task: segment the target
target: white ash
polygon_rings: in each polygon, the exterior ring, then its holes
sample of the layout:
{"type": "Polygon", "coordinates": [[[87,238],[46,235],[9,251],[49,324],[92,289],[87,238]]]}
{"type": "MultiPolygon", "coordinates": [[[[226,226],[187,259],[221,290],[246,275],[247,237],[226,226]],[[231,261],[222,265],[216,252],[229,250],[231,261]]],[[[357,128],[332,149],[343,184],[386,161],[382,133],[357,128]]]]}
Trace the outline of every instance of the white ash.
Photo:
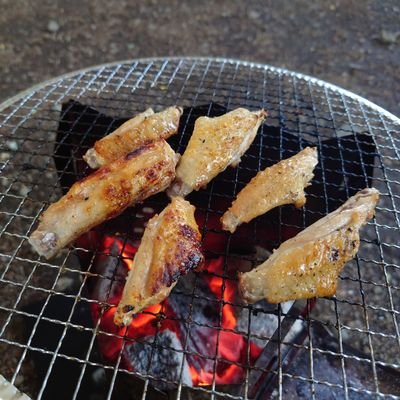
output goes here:
{"type": "Polygon", "coordinates": [[[58,279],[56,286],[56,290],[62,292],[63,292],[73,287],[76,280],[70,277],[62,277],[58,279]]]}
{"type": "Polygon", "coordinates": [[[1,375],[0,376],[0,398],[3,399],[13,399],[26,400],[30,400],[30,398],[26,395],[22,393],[13,385],[9,382],[1,375]]]}
{"type": "Polygon", "coordinates": [[[153,376],[167,380],[168,382],[153,379],[152,384],[159,389],[164,390],[172,389],[174,386],[171,382],[181,382],[185,385],[192,386],[192,381],[188,364],[184,357],[182,345],[179,339],[175,333],[169,330],[165,330],[156,336],[156,343],[153,343],[154,339],[153,336],[143,338],[142,341],[133,343],[125,346],[124,352],[126,357],[130,360],[136,371],[141,374],[153,376]]]}
{"type": "MultiPolygon", "coordinates": [[[[276,312],[278,306],[269,304],[264,300],[259,302],[250,310],[246,308],[241,309],[237,316],[237,323],[236,330],[246,333],[249,331],[257,334],[260,338],[251,337],[251,340],[261,347],[265,346],[270,338],[274,335],[278,327],[278,316],[272,312],[276,312]],[[252,312],[250,326],[248,328],[249,312],[252,312]]],[[[281,304],[281,310],[282,312],[281,321],[285,318],[284,313],[285,315],[294,302],[291,301],[281,304]]]]}
{"type": "Polygon", "coordinates": [[[93,371],[92,376],[93,381],[97,383],[98,384],[104,384],[106,381],[106,377],[105,370],[102,368],[98,368],[93,371]]]}

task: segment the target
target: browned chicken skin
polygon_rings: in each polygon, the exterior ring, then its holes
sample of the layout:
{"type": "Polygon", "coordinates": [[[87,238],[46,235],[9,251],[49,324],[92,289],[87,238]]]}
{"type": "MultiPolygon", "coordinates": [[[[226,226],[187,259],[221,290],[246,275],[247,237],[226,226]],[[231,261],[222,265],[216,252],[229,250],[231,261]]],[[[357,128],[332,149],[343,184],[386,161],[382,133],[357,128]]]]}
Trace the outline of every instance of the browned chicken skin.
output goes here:
{"type": "Polygon", "coordinates": [[[178,158],[166,141],[160,140],[139,148],[126,156],[100,169],[72,186],[66,195],[47,209],[40,218],[40,223],[29,239],[30,243],[38,253],[49,259],[60,251],[64,247],[98,224],[119,214],[129,206],[142,201],[146,198],[167,188],[175,176],[175,166],[178,158]]]}
{"type": "Polygon", "coordinates": [[[196,191],[205,186],[216,176],[223,171],[229,166],[238,166],[241,156],[245,153],[255,138],[258,128],[265,118],[267,114],[263,109],[255,112],[251,112],[243,108],[239,108],[216,118],[201,117],[196,120],[193,132],[187,147],[177,166],[175,181],[168,190],[169,196],[185,196],[194,190],[196,191]]]}
{"type": "Polygon", "coordinates": [[[159,303],[167,297],[177,282],[178,278],[190,270],[201,266],[204,260],[201,250],[201,236],[194,215],[195,208],[187,201],[180,197],[175,197],[169,205],[158,215],[149,220],[140,245],[134,259],[133,267],[130,271],[124,289],[123,294],[114,317],[115,324],[122,326],[129,325],[132,319],[132,315],[151,305],[159,303]]]}
{"type": "Polygon", "coordinates": [[[94,169],[98,168],[118,159],[140,147],[151,142],[161,139],[165,139],[177,133],[180,117],[183,111],[181,107],[174,106],[166,109],[158,113],[154,113],[152,109],[150,108],[139,114],[126,122],[113,132],[96,142],[93,148],[89,149],[83,157],[90,167],[94,169]]]}
{"type": "Polygon", "coordinates": [[[309,182],[313,177],[313,170],[318,161],[317,149],[308,147],[289,159],[283,160],[276,164],[260,172],[240,191],[232,205],[224,214],[221,219],[223,229],[233,233],[240,224],[251,221],[254,218],[265,213],[274,208],[281,205],[294,203],[295,207],[302,207],[306,202],[304,188],[308,186],[309,182]]]}
{"type": "Polygon", "coordinates": [[[337,281],[339,274],[346,262],[353,258],[357,252],[360,245],[359,230],[367,221],[373,217],[375,208],[379,198],[379,192],[375,189],[364,189],[346,201],[340,208],[321,219],[281,245],[265,262],[253,270],[240,275],[240,287],[244,300],[251,304],[264,298],[271,303],[277,303],[291,300],[334,295],[336,293],[337,281]]]}

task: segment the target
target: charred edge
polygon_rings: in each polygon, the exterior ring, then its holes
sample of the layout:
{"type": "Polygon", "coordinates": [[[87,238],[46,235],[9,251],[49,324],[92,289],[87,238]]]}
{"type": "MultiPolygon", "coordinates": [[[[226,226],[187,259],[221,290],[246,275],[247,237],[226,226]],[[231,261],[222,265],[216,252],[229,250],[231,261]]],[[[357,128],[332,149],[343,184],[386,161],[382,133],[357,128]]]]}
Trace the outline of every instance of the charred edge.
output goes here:
{"type": "Polygon", "coordinates": [[[75,187],[79,187],[83,184],[88,181],[95,180],[100,180],[109,175],[111,169],[109,165],[107,165],[99,168],[92,172],[88,175],[84,177],[80,180],[76,182],[71,186],[70,190],[75,187]]]}
{"type": "Polygon", "coordinates": [[[176,249],[169,262],[166,262],[163,269],[160,273],[160,278],[155,281],[152,289],[155,294],[161,287],[169,287],[178,280],[180,276],[184,275],[189,271],[198,267],[204,263],[204,257],[201,251],[200,236],[198,232],[191,227],[183,223],[180,227],[181,240],[178,241],[176,249]]]}
{"type": "Polygon", "coordinates": [[[181,275],[179,270],[180,269],[176,270],[176,265],[171,263],[166,263],[165,266],[161,279],[157,282],[155,283],[154,288],[154,292],[157,292],[160,288],[164,286],[168,287],[172,285],[172,283],[176,281],[179,277],[181,275]]]}
{"type": "Polygon", "coordinates": [[[130,160],[137,157],[143,153],[147,151],[156,145],[157,142],[151,142],[153,143],[148,143],[136,149],[129,153],[125,156],[125,160],[130,160]]]}
{"type": "Polygon", "coordinates": [[[204,263],[204,259],[203,255],[199,252],[198,254],[197,252],[192,254],[188,257],[188,259],[183,268],[184,269],[183,273],[185,273],[193,269],[195,269],[199,266],[200,266],[204,263]]]}
{"type": "Polygon", "coordinates": [[[329,256],[329,260],[332,262],[334,262],[338,260],[339,258],[339,249],[333,248],[330,253],[329,256]]]}
{"type": "Polygon", "coordinates": [[[172,263],[170,262],[165,264],[165,267],[161,277],[155,284],[153,288],[155,294],[160,288],[165,287],[169,287],[181,277],[191,270],[196,268],[204,262],[204,258],[202,254],[196,249],[191,253],[187,255],[183,255],[185,249],[178,249],[178,254],[174,258],[175,261],[172,263]]]}
{"type": "Polygon", "coordinates": [[[344,207],[343,205],[343,210],[348,210],[354,208],[358,203],[360,199],[368,197],[372,197],[373,193],[374,193],[374,189],[366,188],[357,193],[352,197],[349,200],[348,198],[348,203],[345,203],[344,207]]]}
{"type": "Polygon", "coordinates": [[[122,309],[123,313],[128,313],[134,310],[134,306],[130,305],[124,305],[122,309]]]}
{"type": "Polygon", "coordinates": [[[178,280],[180,276],[184,275],[191,270],[196,268],[202,262],[203,258],[202,254],[195,252],[188,255],[185,260],[181,261],[177,260],[178,267],[177,269],[175,265],[167,264],[165,273],[163,277],[163,281],[168,287],[178,280]]]}
{"type": "Polygon", "coordinates": [[[147,170],[145,174],[146,180],[152,181],[156,179],[158,176],[155,170],[151,168],[147,170]]]}
{"type": "Polygon", "coordinates": [[[201,240],[200,239],[200,236],[197,231],[193,229],[193,228],[186,224],[184,224],[180,226],[180,232],[182,235],[184,237],[190,240],[197,241],[201,240]]]}

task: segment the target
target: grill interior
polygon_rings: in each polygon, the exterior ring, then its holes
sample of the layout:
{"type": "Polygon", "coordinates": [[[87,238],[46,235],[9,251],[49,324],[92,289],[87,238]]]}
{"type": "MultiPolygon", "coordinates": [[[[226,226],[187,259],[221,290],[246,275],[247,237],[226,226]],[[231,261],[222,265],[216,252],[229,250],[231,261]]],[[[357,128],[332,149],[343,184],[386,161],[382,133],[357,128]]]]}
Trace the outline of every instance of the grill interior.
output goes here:
{"type": "MultiPolygon", "coordinates": [[[[104,66],[62,77],[25,93],[0,109],[1,146],[0,151],[0,260],[0,349],[3,362],[0,372],[19,388],[34,398],[51,398],[52,391],[65,381],[65,370],[70,371],[71,390],[65,398],[268,398],[327,398],[328,394],[341,398],[400,397],[400,334],[399,330],[400,298],[399,225],[400,189],[400,121],[383,110],[351,94],[310,78],[265,66],[226,60],[200,59],[151,59],[104,66]],[[100,330],[100,321],[91,321],[89,309],[95,300],[87,296],[85,285],[96,273],[82,267],[77,256],[84,249],[74,246],[49,263],[31,251],[27,239],[44,207],[59,198],[76,177],[82,149],[99,129],[108,132],[118,121],[151,106],[157,111],[176,103],[189,110],[182,120],[181,134],[170,141],[177,151],[183,151],[191,132],[190,114],[205,104],[204,114],[213,114],[214,104],[229,109],[241,106],[253,109],[266,108],[270,115],[237,169],[229,169],[211,182],[206,189],[188,197],[204,215],[203,240],[224,238],[224,248],[210,251],[223,258],[222,291],[237,277],[230,266],[235,262],[260,263],[267,257],[262,251],[250,255],[237,251],[240,241],[223,232],[212,221],[225,210],[221,205],[228,201],[261,169],[293,154],[310,144],[318,146],[320,159],[305,208],[283,207],[256,220],[246,228],[247,246],[256,245],[263,250],[272,250],[284,240],[334,209],[356,191],[366,186],[376,187],[382,194],[375,217],[362,231],[360,251],[341,273],[336,297],[271,307],[264,304],[245,306],[238,301],[228,305],[246,314],[247,323],[232,330],[249,340],[257,340],[263,350],[256,364],[250,363],[250,347],[247,359],[236,364],[244,371],[242,383],[233,385],[217,385],[216,370],[225,360],[218,356],[218,339],[211,360],[215,373],[210,385],[190,387],[181,375],[168,382],[171,387],[161,389],[151,365],[139,372],[126,369],[121,362],[122,351],[112,363],[102,360],[97,344],[99,337],[109,334],[100,330]],[[84,105],[66,125],[58,125],[68,108],[60,109],[71,98],[84,105]],[[278,325],[271,330],[262,329],[253,322],[261,315],[274,317],[278,325]],[[101,120],[96,113],[89,124],[85,122],[93,108],[114,119],[101,120]]],[[[189,287],[190,311],[187,320],[189,334],[199,324],[191,319],[200,298],[195,277],[189,287]]],[[[219,324],[211,327],[219,336],[228,330],[221,326],[222,310],[228,304],[222,300],[211,305],[219,310],[219,324]]],[[[178,350],[182,364],[190,354],[186,347],[178,350]]],[[[158,199],[149,199],[143,206],[157,206],[158,199]]],[[[152,357],[162,350],[154,341],[152,357]]],[[[110,255],[118,260],[124,257],[121,253],[110,255]]]]}

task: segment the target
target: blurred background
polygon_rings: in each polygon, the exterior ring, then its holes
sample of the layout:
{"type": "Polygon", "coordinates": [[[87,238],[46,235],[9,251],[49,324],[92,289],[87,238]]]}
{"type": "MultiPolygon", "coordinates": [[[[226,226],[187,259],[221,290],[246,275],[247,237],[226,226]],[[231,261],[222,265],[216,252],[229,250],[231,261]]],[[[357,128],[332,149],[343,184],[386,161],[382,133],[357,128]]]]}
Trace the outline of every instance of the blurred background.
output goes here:
{"type": "Polygon", "coordinates": [[[43,0],[35,2],[26,0],[0,0],[0,102],[32,85],[64,73],[97,64],[133,58],[159,56],[215,56],[255,61],[293,70],[318,77],[360,94],[395,114],[400,116],[400,85],[398,77],[400,61],[400,4],[398,0],[348,0],[220,1],[156,1],[109,0],[85,1],[77,0],[63,1],[43,0]]]}

